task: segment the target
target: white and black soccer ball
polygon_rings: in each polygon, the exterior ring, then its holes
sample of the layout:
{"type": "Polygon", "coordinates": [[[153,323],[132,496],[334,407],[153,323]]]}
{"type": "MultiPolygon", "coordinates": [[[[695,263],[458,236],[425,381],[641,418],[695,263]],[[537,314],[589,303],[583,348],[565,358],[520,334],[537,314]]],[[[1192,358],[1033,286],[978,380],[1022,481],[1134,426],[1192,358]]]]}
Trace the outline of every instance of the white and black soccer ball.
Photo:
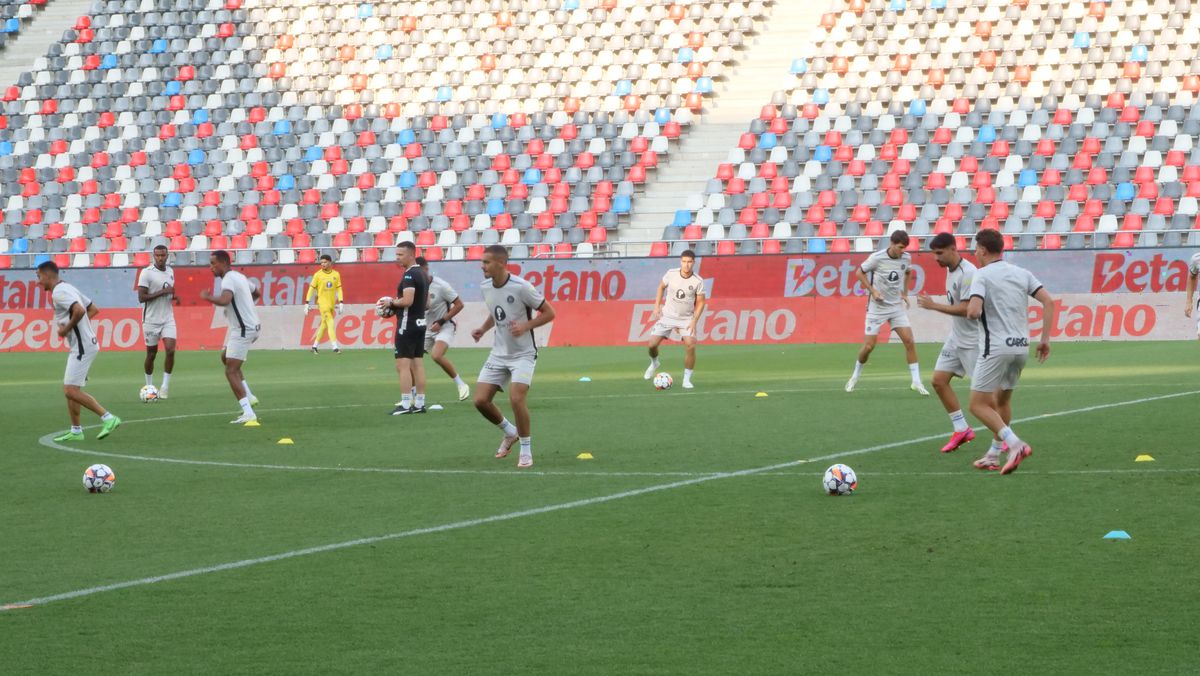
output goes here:
{"type": "Polygon", "coordinates": [[[669,373],[661,372],[654,376],[653,381],[654,387],[658,390],[663,390],[670,389],[673,384],[673,378],[669,373]]]}
{"type": "Polygon", "coordinates": [[[382,317],[389,317],[394,316],[395,313],[391,305],[393,298],[389,296],[384,296],[377,300],[375,308],[376,315],[382,317]]]}
{"type": "Polygon", "coordinates": [[[822,481],[822,487],[827,494],[834,496],[849,495],[857,488],[857,478],[855,472],[847,465],[839,463],[831,466],[825,471],[822,481]]]}
{"type": "Polygon", "coordinates": [[[152,385],[145,385],[140,389],[139,396],[140,400],[144,403],[151,403],[158,400],[159,394],[157,388],[152,385]]]}
{"type": "Polygon", "coordinates": [[[83,484],[89,493],[106,493],[113,489],[116,479],[115,474],[111,468],[103,464],[93,464],[85,470],[83,477],[83,484]]]}

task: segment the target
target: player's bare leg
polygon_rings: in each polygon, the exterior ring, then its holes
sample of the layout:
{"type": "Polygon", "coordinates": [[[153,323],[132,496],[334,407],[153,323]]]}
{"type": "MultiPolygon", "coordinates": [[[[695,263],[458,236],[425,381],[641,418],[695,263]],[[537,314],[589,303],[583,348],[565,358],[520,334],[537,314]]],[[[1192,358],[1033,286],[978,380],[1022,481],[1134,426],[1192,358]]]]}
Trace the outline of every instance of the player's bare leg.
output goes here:
{"type": "Polygon", "coordinates": [[[949,441],[940,451],[944,453],[952,452],[975,438],[975,433],[967,423],[956,394],[951,385],[951,380],[955,374],[945,371],[935,371],[931,383],[951,420],[954,427],[954,432],[949,441]]]}
{"type": "Polygon", "coordinates": [[[683,336],[682,338],[685,348],[685,359],[684,363],[685,367],[682,387],[685,389],[693,389],[694,386],[691,381],[691,377],[695,366],[696,358],[696,339],[692,336],[683,336]]]}
{"type": "Polygon", "coordinates": [[[470,389],[466,382],[461,378],[452,362],[445,356],[448,349],[448,344],[442,341],[436,341],[430,355],[433,360],[454,382],[457,388],[460,402],[466,399],[471,395],[470,389]]]}
{"type": "Polygon", "coordinates": [[[169,385],[171,376],[173,372],[176,349],[176,339],[170,338],[162,338],[161,340],[164,350],[164,372],[161,386],[159,389],[159,399],[166,400],[169,396],[169,385]]]}
{"type": "Polygon", "coordinates": [[[519,383],[512,383],[509,392],[509,398],[516,422],[520,446],[518,468],[530,467],[533,463],[531,445],[531,420],[527,404],[527,394],[530,386],[519,383]]]}
{"type": "Polygon", "coordinates": [[[648,342],[648,352],[651,360],[650,364],[644,373],[644,379],[648,380],[652,378],[660,365],[659,358],[659,347],[664,339],[664,336],[652,335],[648,342]]]}
{"type": "MultiPolygon", "coordinates": [[[[395,363],[399,378],[402,395],[400,402],[393,411],[391,415],[402,415],[414,412],[415,408],[413,404],[416,394],[416,366],[413,358],[396,358],[395,363]]],[[[421,384],[423,398],[423,382],[421,384]]]]}
{"type": "Polygon", "coordinates": [[[107,435],[120,424],[120,419],[111,414],[99,404],[97,400],[78,386],[72,385],[63,385],[63,391],[66,399],[71,426],[70,431],[55,438],[55,441],[78,441],[84,438],[81,425],[81,409],[86,408],[102,418],[104,426],[98,438],[102,438],[107,435]]]}
{"type": "Polygon", "coordinates": [[[510,452],[511,448],[519,439],[518,428],[505,418],[500,410],[494,403],[494,396],[500,391],[500,387],[493,384],[481,382],[477,384],[474,396],[474,404],[478,411],[490,422],[498,427],[503,435],[501,443],[495,454],[495,458],[505,458],[510,452]]]}
{"type": "Polygon", "coordinates": [[[249,398],[249,393],[245,383],[242,367],[244,360],[227,358],[224,349],[221,354],[221,359],[224,366],[225,375],[233,393],[242,411],[242,415],[230,422],[233,424],[243,424],[256,421],[257,417],[252,408],[252,404],[249,398]]]}
{"type": "Polygon", "coordinates": [[[148,386],[153,386],[153,379],[154,367],[158,351],[158,345],[147,345],[144,363],[145,384],[148,386]]]}
{"type": "Polygon", "coordinates": [[[902,327],[893,329],[902,342],[905,348],[906,354],[906,358],[912,379],[910,387],[913,391],[923,396],[929,396],[929,392],[925,388],[921,380],[919,369],[918,356],[912,331],[910,327],[902,327]]]}
{"type": "Polygon", "coordinates": [[[985,456],[974,463],[978,469],[1000,469],[1002,474],[1008,474],[1015,471],[1020,462],[1033,453],[1031,447],[1020,439],[1009,426],[1011,419],[1011,401],[1012,391],[1008,390],[995,393],[979,392],[972,390],[970,404],[970,411],[993,432],[994,437],[991,448],[985,456]],[[1002,445],[1007,445],[1009,457],[1003,468],[999,468],[999,453],[1002,445]]]}
{"type": "Polygon", "coordinates": [[[854,371],[851,377],[846,383],[845,388],[845,392],[853,392],[860,376],[862,369],[867,362],[877,343],[878,338],[877,335],[866,335],[863,344],[858,352],[857,359],[854,371]]]}
{"type": "Polygon", "coordinates": [[[424,413],[426,410],[425,406],[426,376],[423,358],[417,358],[412,360],[412,372],[413,386],[411,390],[414,398],[412,408],[413,413],[424,413]]]}

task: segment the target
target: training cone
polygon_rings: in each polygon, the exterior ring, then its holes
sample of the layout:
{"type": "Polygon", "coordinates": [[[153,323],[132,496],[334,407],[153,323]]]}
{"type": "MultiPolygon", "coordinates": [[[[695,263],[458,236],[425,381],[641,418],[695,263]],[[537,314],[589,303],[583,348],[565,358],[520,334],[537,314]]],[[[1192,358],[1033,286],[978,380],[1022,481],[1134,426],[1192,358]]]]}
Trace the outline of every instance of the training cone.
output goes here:
{"type": "Polygon", "coordinates": [[[433,404],[428,407],[428,410],[433,411],[440,411],[444,409],[443,405],[437,404],[433,404]]]}
{"type": "Polygon", "coordinates": [[[1135,458],[1135,462],[1152,462],[1156,460],[1150,455],[1148,454],[1140,454],[1135,458]]]}
{"type": "Polygon", "coordinates": [[[758,392],[754,395],[757,398],[765,398],[769,396],[766,392],[760,392],[762,391],[758,392]]]}
{"type": "Polygon", "coordinates": [[[1126,532],[1122,530],[1115,530],[1107,533],[1102,539],[1123,540],[1128,540],[1132,539],[1130,535],[1126,532]]]}
{"type": "Polygon", "coordinates": [[[589,452],[585,451],[577,455],[577,459],[584,460],[589,460],[594,459],[593,455],[589,452]]]}
{"type": "Polygon", "coordinates": [[[579,378],[579,382],[590,382],[593,380],[589,377],[585,376],[579,378]]]}
{"type": "Polygon", "coordinates": [[[293,445],[294,443],[293,439],[284,437],[280,439],[277,443],[280,445],[293,445]]]}
{"type": "Polygon", "coordinates": [[[262,425],[256,420],[252,420],[245,423],[243,427],[259,427],[262,425]]]}

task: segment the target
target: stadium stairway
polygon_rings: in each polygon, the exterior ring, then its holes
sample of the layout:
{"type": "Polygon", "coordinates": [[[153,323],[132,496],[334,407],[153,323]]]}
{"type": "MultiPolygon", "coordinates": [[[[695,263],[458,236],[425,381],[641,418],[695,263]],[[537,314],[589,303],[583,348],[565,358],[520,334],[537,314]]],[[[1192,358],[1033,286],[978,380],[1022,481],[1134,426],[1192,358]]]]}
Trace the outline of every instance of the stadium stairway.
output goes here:
{"type": "Polygon", "coordinates": [[[88,14],[92,0],[51,0],[44,11],[35,13],[14,39],[10,40],[0,54],[0,85],[6,87],[17,83],[21,74],[32,69],[36,58],[46,54],[52,45],[61,39],[64,32],[71,28],[79,17],[88,14]]]}
{"type": "Polygon", "coordinates": [[[683,208],[689,196],[702,193],[707,182],[746,129],[747,120],[757,117],[763,105],[770,101],[773,93],[783,88],[793,79],[788,68],[800,45],[812,40],[812,33],[818,28],[822,14],[830,10],[831,4],[828,0],[802,1],[786,0],[774,4],[769,17],[736,66],[716,88],[715,95],[680,146],[674,150],[669,163],[659,167],[655,181],[648,182],[645,194],[639,198],[631,222],[618,232],[619,251],[624,255],[645,256],[650,252],[651,242],[661,240],[664,227],[671,223],[676,210],[683,208]]]}

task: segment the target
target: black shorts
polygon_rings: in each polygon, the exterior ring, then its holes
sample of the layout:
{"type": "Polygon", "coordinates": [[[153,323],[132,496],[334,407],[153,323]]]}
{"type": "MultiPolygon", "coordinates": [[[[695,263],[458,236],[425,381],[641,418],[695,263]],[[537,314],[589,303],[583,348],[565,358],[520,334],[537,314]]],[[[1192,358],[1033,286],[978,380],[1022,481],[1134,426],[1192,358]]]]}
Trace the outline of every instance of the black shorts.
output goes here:
{"type": "Polygon", "coordinates": [[[396,334],[394,342],[394,357],[397,359],[403,358],[416,359],[422,358],[425,353],[424,347],[426,332],[425,327],[396,334]]]}

